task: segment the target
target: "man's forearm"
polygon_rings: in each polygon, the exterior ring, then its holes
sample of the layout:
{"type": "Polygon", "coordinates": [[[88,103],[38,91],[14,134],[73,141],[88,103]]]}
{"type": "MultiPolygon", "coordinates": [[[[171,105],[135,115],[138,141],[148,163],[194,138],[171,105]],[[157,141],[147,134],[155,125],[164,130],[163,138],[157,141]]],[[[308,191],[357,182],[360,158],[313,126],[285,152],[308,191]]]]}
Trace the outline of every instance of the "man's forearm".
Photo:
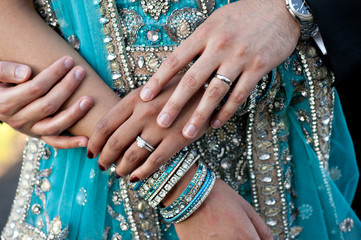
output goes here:
{"type": "Polygon", "coordinates": [[[81,65],[86,69],[87,75],[84,81],[78,89],[65,104],[63,108],[69,106],[82,96],[86,95],[92,97],[95,102],[94,107],[78,122],[69,130],[74,134],[81,135],[90,136],[92,130],[97,121],[113,106],[119,101],[118,97],[101,79],[83,58],[72,48],[56,33],[51,28],[47,26],[37,14],[29,1],[19,0],[1,0],[0,5],[1,12],[0,19],[0,59],[10,61],[20,62],[29,65],[33,70],[33,74],[37,74],[59,58],[65,55],[73,57],[76,65],[81,65]]]}

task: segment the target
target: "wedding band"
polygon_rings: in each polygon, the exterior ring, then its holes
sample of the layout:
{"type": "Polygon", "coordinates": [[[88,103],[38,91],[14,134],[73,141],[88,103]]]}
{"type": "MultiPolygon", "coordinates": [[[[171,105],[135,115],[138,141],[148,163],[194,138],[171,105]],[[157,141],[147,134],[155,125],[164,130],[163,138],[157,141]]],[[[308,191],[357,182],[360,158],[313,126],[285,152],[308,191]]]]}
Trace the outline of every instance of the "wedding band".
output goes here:
{"type": "Polygon", "coordinates": [[[138,135],[136,139],[137,142],[137,146],[140,148],[144,148],[150,152],[152,152],[156,149],[147,142],[139,136],[138,135]]]}
{"type": "Polygon", "coordinates": [[[232,84],[231,80],[227,77],[218,73],[216,73],[215,78],[216,78],[222,81],[228,85],[231,86],[232,84]]]}

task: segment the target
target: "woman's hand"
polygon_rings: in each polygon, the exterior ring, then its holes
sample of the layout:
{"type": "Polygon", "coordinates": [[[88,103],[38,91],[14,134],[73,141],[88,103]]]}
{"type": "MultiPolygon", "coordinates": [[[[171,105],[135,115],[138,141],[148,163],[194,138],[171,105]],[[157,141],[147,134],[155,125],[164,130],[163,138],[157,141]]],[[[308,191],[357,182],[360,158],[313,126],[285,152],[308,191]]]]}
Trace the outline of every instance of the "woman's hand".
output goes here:
{"type": "Polygon", "coordinates": [[[189,218],[175,226],[179,239],[183,240],[192,239],[202,240],[217,239],[237,240],[241,239],[248,240],[254,240],[258,239],[267,240],[273,239],[270,230],[261,218],[259,217],[250,204],[239,195],[224,182],[219,179],[217,179],[213,188],[209,195],[199,208],[189,218]]]}
{"type": "MultiPolygon", "coordinates": [[[[156,117],[175,88],[181,76],[176,76],[163,90],[155,100],[147,102],[143,102],[139,96],[140,89],[136,89],[123,99],[98,122],[89,140],[88,147],[88,157],[92,158],[96,156],[101,152],[99,159],[99,168],[106,171],[113,163],[117,163],[116,172],[118,176],[125,176],[131,173],[131,181],[137,181],[146,178],[172,157],[175,153],[191,143],[193,140],[185,139],[182,135],[182,127],[193,112],[203,93],[202,90],[191,99],[182,111],[180,116],[170,129],[160,128],[156,122],[156,117]],[[137,147],[136,137],[139,136],[157,149],[151,153],[144,148],[137,147]]],[[[210,127],[205,125],[198,133],[198,138],[210,127]]]]}
{"type": "Polygon", "coordinates": [[[35,77],[29,80],[31,73],[31,69],[27,66],[20,64],[0,61],[0,119],[8,124],[16,130],[30,136],[40,137],[50,145],[57,148],[65,148],[86,147],[88,139],[83,136],[69,137],[71,136],[57,136],[71,126],[86,114],[93,104],[93,100],[89,97],[85,96],[81,98],[77,102],[67,109],[60,112],[56,113],[78,87],[80,85],[86,74],[85,70],[81,67],[73,67],[74,62],[71,57],[63,57],[54,63],[35,77]]]}
{"type": "Polygon", "coordinates": [[[235,86],[228,99],[224,105],[212,119],[211,123],[212,127],[217,128],[221,127],[236,111],[245,101],[260,79],[289,56],[294,50],[300,36],[300,26],[288,11],[284,0],[266,1],[243,0],[235,2],[217,9],[209,18],[170,55],[165,60],[157,71],[143,88],[141,92],[141,97],[145,102],[155,98],[169,80],[184,67],[197,57],[197,59],[190,69],[184,75],[176,89],[162,110],[157,119],[158,125],[165,128],[171,126],[189,99],[210,79],[209,85],[199,104],[183,129],[183,136],[191,140],[198,135],[199,130],[204,126],[222,99],[230,89],[229,84],[222,80],[222,76],[210,78],[215,73],[221,74],[230,80],[235,86]]]}

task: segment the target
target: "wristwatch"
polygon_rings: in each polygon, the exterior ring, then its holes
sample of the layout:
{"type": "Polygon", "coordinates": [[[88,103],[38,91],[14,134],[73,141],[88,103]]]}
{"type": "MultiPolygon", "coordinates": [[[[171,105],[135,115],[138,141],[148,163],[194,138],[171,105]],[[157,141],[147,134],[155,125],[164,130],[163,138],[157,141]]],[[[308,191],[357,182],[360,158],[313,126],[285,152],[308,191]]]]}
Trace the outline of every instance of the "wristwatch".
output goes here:
{"type": "Polygon", "coordinates": [[[318,27],[316,23],[314,21],[313,16],[309,7],[305,0],[286,0],[286,5],[289,11],[294,18],[300,23],[301,31],[301,39],[303,40],[307,40],[311,37],[315,36],[316,35],[318,31],[318,27]]]}

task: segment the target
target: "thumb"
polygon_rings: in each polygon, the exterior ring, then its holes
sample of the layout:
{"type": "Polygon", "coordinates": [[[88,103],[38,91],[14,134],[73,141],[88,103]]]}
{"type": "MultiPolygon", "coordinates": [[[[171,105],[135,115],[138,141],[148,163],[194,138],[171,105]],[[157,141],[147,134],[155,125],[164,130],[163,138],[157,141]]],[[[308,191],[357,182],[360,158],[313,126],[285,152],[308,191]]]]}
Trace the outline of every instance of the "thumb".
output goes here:
{"type": "Polygon", "coordinates": [[[11,62],[0,61],[0,82],[7,83],[11,83],[18,84],[27,81],[31,75],[31,68],[25,65],[11,62]]]}

